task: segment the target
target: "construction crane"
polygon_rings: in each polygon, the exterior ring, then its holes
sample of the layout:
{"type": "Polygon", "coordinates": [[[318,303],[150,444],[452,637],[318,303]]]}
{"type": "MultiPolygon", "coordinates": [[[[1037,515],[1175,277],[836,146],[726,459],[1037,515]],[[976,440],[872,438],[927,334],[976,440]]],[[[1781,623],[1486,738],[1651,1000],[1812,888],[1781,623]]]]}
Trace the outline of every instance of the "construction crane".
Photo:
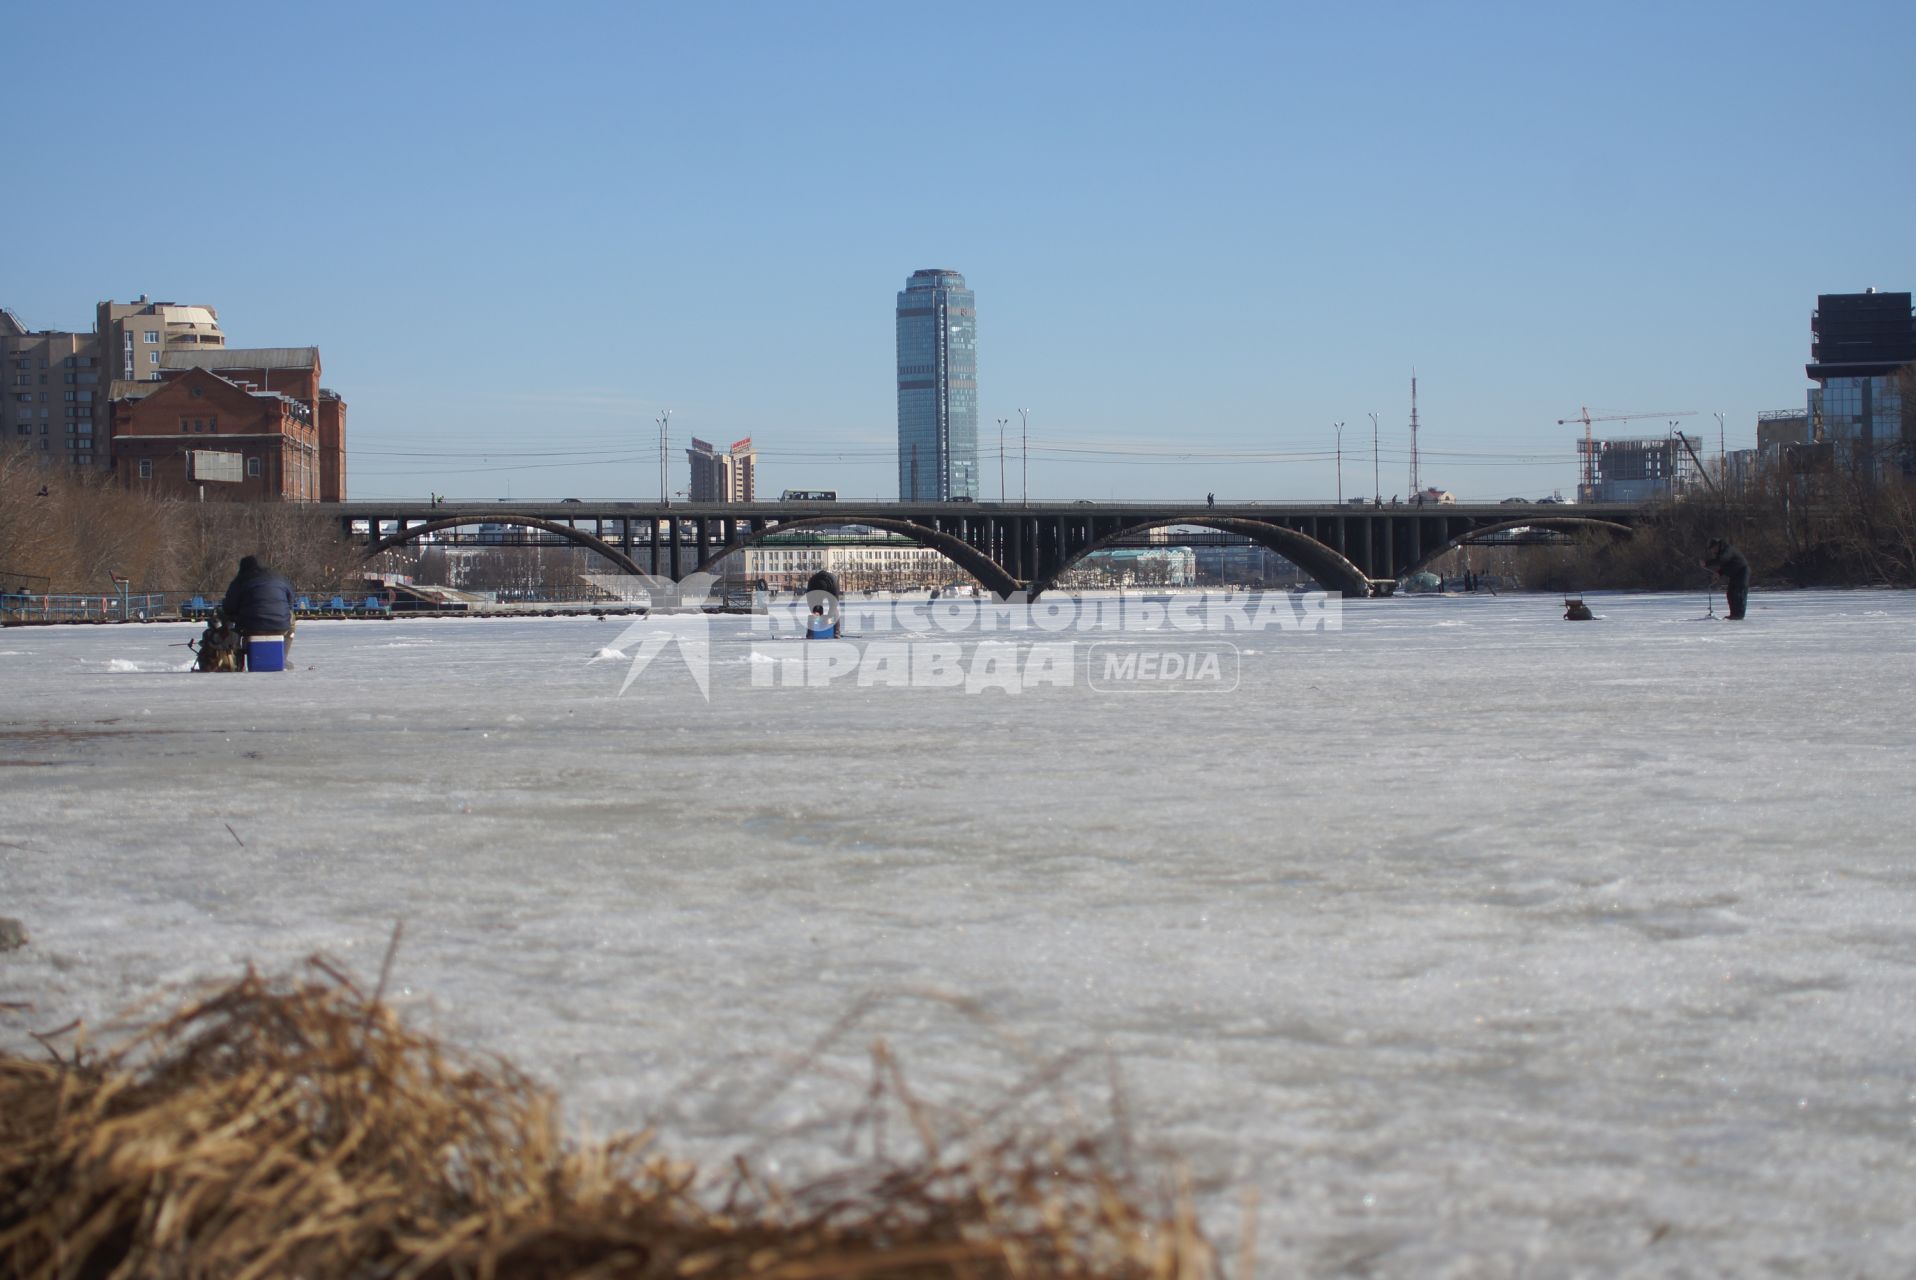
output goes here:
{"type": "Polygon", "coordinates": [[[1578,496],[1580,501],[1593,500],[1596,483],[1596,453],[1591,425],[1596,422],[1621,421],[1648,418],[1672,419],[1696,415],[1694,411],[1667,411],[1598,415],[1593,416],[1586,405],[1578,416],[1556,420],[1559,426],[1581,423],[1584,430],[1582,450],[1582,479],[1578,496]]]}

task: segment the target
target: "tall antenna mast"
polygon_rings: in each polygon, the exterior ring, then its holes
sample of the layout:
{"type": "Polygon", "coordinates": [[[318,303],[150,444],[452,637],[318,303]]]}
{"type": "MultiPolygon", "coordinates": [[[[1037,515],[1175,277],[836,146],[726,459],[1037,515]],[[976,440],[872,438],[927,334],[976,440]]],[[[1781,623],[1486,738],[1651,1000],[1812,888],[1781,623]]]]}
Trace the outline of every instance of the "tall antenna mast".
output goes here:
{"type": "Polygon", "coordinates": [[[1410,496],[1414,499],[1421,489],[1418,448],[1418,436],[1419,422],[1417,404],[1417,378],[1413,367],[1411,382],[1410,433],[1411,440],[1410,461],[1410,496]]]}

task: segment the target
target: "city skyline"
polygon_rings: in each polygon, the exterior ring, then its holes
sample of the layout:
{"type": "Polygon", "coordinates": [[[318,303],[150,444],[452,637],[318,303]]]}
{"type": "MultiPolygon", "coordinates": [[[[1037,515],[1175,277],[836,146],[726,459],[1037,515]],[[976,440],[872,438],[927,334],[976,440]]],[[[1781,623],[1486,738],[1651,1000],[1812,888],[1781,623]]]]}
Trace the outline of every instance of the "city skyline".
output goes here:
{"type": "MultiPolygon", "coordinates": [[[[953,263],[990,303],[982,421],[1030,412],[1033,496],[1311,498],[1333,494],[1339,421],[1347,493],[1371,491],[1370,414],[1378,415],[1378,488],[1408,493],[1408,376],[1418,370],[1424,479],[1469,498],[1574,490],[1578,414],[1682,410],[1708,444],[1753,445],[1757,413],[1800,407],[1816,295],[1916,286],[1901,128],[1916,100],[1900,61],[1916,25],[1908,6],[1851,2],[1822,8],[1616,5],[1594,15],[1459,7],[1441,12],[1296,14],[1227,3],[1190,14],[984,6],[962,30],[870,5],[805,16],[770,7],[719,13],[582,5],[564,29],[440,5],[253,14],[248,37],[287,50],[315,90],[280,93],[283,68],[239,58],[223,70],[190,184],[176,148],[132,146],[98,183],[99,150],[49,139],[115,137],[130,126],[111,95],[72,92],[80,84],[156,84],[232,34],[217,15],[191,10],[157,22],[114,4],[84,39],[44,6],[9,20],[22,131],[7,153],[19,198],[0,208],[9,254],[0,297],[31,329],[87,330],[96,302],[145,295],[216,306],[226,327],[260,346],[316,343],[353,399],[355,493],[646,497],[656,489],[656,418],[670,408],[673,436],[761,441],[764,490],[831,488],[870,498],[897,490],[894,344],[874,303],[921,263],[953,263]],[[192,234],[126,235],[157,190],[170,190],[192,234]],[[896,103],[922,101],[935,46],[952,115],[935,130],[896,103]],[[1868,175],[1870,199],[1830,202],[1818,175],[1868,175]],[[1845,49],[1841,73],[1803,55],[1806,46],[1845,49]],[[782,307],[745,321],[777,289],[782,307]]],[[[979,443],[980,497],[995,494],[990,433],[979,443]]]]}

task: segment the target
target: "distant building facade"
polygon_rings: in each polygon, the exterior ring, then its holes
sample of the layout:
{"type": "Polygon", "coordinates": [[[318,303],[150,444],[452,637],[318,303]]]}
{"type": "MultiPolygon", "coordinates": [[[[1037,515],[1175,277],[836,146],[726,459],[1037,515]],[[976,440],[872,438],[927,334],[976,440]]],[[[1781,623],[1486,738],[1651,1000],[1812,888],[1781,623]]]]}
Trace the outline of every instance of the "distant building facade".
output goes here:
{"type": "Polygon", "coordinates": [[[1120,548],[1096,552],[1086,556],[1059,576],[1059,586],[1087,588],[1130,585],[1180,587],[1193,585],[1198,581],[1199,564],[1196,552],[1187,546],[1153,545],[1139,548],[1120,548]]]}
{"type": "Polygon", "coordinates": [[[1879,293],[1872,289],[1858,294],[1819,295],[1812,317],[1812,357],[1805,374],[1818,385],[1807,393],[1812,441],[1832,444],[1836,464],[1871,479],[1916,474],[1916,407],[1906,402],[1898,387],[1898,371],[1916,362],[1916,312],[1912,312],[1910,292],[1879,293]]]}
{"type": "Polygon", "coordinates": [[[904,501],[976,500],[978,493],[977,426],[976,302],[962,275],[945,269],[915,270],[896,299],[899,498],[904,501]]]}
{"type": "Polygon", "coordinates": [[[235,348],[206,346],[162,352],[156,380],[114,381],[109,388],[112,414],[109,431],[116,477],[123,486],[198,497],[247,500],[338,501],[346,499],[345,401],[322,383],[318,348],[235,348]],[[232,479],[221,459],[208,454],[235,454],[232,479]]]}
{"type": "Polygon", "coordinates": [[[103,371],[94,335],[52,330],[28,330],[13,312],[0,310],[0,378],[4,378],[4,400],[0,400],[0,445],[31,450],[43,458],[91,467],[104,458],[104,449],[95,447],[94,402],[104,399],[103,371]]]}
{"type": "Polygon", "coordinates": [[[150,381],[159,378],[162,359],[170,350],[216,348],[225,344],[213,307],[150,301],[143,296],[135,303],[98,302],[92,333],[29,329],[13,313],[0,309],[0,372],[5,378],[5,400],[0,405],[0,442],[79,466],[103,466],[109,463],[110,386],[116,381],[150,381]]]}
{"type": "Polygon", "coordinates": [[[1311,580],[1280,554],[1258,544],[1240,545],[1201,545],[1193,548],[1197,583],[1222,586],[1283,585],[1306,583],[1311,580]]]}
{"type": "Polygon", "coordinates": [[[135,303],[100,302],[96,307],[96,329],[103,359],[113,381],[158,381],[168,354],[181,351],[218,350],[226,344],[213,307],[148,301],[144,295],[135,303]]]}
{"type": "Polygon", "coordinates": [[[1787,446],[1810,443],[1809,414],[1804,410],[1759,411],[1756,428],[1757,448],[1759,453],[1778,451],[1787,446]]]}
{"type": "Polygon", "coordinates": [[[756,455],[751,437],[732,443],[728,451],[721,453],[706,441],[694,437],[687,452],[690,469],[689,499],[693,502],[716,503],[749,503],[756,500],[756,455]]]}
{"type": "Polygon", "coordinates": [[[1596,463],[1591,500],[1601,502],[1635,502],[1677,497],[1687,494],[1701,483],[1698,460],[1700,439],[1674,433],[1667,437],[1643,439],[1602,440],[1591,443],[1596,463]]]}
{"type": "Polygon", "coordinates": [[[895,544],[873,545],[833,544],[827,536],[820,539],[820,545],[746,548],[737,553],[738,574],[744,581],[777,590],[803,590],[812,574],[822,569],[833,573],[844,590],[887,589],[904,590],[970,579],[940,552],[898,538],[895,544]]]}
{"type": "Polygon", "coordinates": [[[191,369],[206,369],[249,390],[285,395],[299,401],[311,412],[317,437],[318,460],[316,501],[344,501],[347,496],[346,439],[346,404],[338,393],[322,385],[320,351],[315,347],[265,348],[175,349],[162,354],[161,377],[170,379],[191,369]]]}
{"type": "Polygon", "coordinates": [[[112,424],[115,477],[123,487],[173,495],[246,500],[316,501],[320,491],[319,433],[312,406],[288,393],[260,390],[204,368],[192,368],[167,379],[142,396],[116,399],[112,424]]]}
{"type": "MultiPolygon", "coordinates": [[[[320,385],[317,348],[229,349],[214,307],[151,300],[144,296],[132,303],[98,302],[92,333],[28,329],[13,313],[0,309],[0,375],[4,375],[4,399],[0,399],[0,446],[21,447],[80,466],[117,466],[116,432],[127,431],[126,456],[131,471],[121,482],[199,493],[187,453],[203,452],[192,424],[212,420],[206,414],[176,413],[187,427],[161,430],[159,412],[135,412],[165,384],[193,369],[208,369],[243,391],[285,396],[301,405],[306,413],[242,412],[229,404],[220,416],[222,436],[285,433],[283,441],[242,454],[240,481],[207,481],[208,495],[338,501],[346,498],[346,405],[337,393],[320,385]],[[160,437],[177,434],[179,457],[162,459],[160,437]],[[242,432],[235,424],[244,419],[259,430],[242,432]],[[260,467],[257,475],[245,472],[249,458],[260,467]]],[[[223,464],[202,458],[205,471],[223,473],[223,464]]],[[[215,453],[240,447],[230,438],[215,453]]],[[[200,398],[220,392],[202,385],[200,398]]]]}

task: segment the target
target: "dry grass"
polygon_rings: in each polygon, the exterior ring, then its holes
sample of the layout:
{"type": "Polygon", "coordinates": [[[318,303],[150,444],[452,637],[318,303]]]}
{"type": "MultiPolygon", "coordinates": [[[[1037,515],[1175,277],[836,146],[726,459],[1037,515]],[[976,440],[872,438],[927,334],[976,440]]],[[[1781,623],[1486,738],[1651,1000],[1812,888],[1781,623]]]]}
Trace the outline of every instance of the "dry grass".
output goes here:
{"type": "MultiPolygon", "coordinates": [[[[0,442],[0,572],[46,581],[43,589],[57,592],[106,590],[113,573],[129,578],[133,592],[223,590],[242,554],[257,554],[306,589],[333,588],[351,580],[361,566],[358,551],[343,544],[335,516],[316,504],[289,503],[190,502],[123,487],[111,473],[57,463],[47,466],[38,456],[0,442]]],[[[11,591],[18,582],[0,584],[11,591]]]]}
{"type": "Polygon", "coordinates": [[[718,1187],[638,1134],[595,1144],[568,1139],[554,1098],[506,1064],[457,1052],[405,1026],[390,1007],[318,960],[301,978],[270,980],[250,974],[102,1053],[49,1037],[46,1060],[0,1056],[0,1274],[22,1277],[753,1277],[795,1280],[830,1277],[1133,1277],[1163,1280],[1218,1276],[1219,1266],[1182,1195],[1148,1194],[1104,1139],[986,1130],[941,1136],[881,1047],[875,1052],[874,1092],[910,1121],[914,1152],[795,1187],[772,1186],[741,1156],[718,1187]]]}

